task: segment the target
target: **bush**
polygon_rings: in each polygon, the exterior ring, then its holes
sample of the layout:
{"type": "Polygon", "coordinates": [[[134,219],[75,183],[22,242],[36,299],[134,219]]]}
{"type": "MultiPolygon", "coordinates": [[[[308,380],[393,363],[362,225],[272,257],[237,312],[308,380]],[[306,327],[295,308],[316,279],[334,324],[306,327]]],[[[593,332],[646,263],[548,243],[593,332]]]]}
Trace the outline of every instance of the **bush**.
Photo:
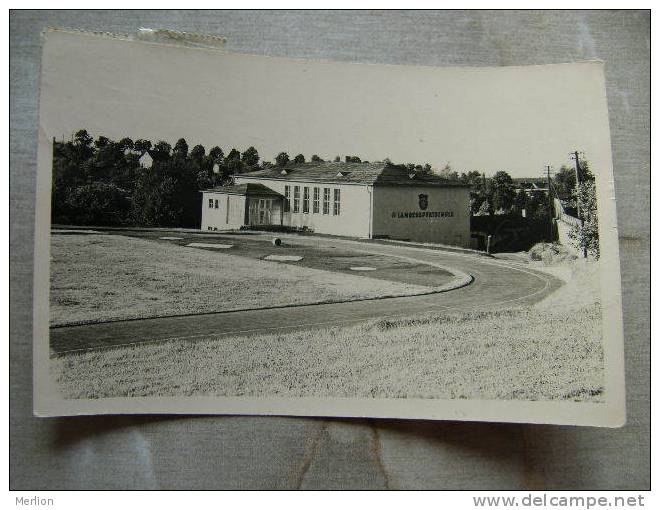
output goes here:
{"type": "Polygon", "coordinates": [[[65,207],[67,218],[69,223],[104,226],[123,225],[129,221],[131,203],[126,191],[113,184],[98,182],[75,187],[67,195],[65,207]]]}
{"type": "Polygon", "coordinates": [[[536,243],[528,252],[528,256],[531,261],[542,261],[546,265],[550,265],[568,260],[575,260],[576,258],[573,254],[569,253],[565,247],[557,243],[536,243]]]}

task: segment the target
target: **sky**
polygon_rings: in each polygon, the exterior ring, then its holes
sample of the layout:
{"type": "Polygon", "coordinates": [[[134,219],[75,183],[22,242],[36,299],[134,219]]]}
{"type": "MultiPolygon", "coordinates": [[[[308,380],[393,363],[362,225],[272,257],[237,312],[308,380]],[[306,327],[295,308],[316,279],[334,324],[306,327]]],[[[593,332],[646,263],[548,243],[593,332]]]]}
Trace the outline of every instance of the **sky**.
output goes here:
{"type": "Polygon", "coordinates": [[[609,163],[611,155],[602,63],[592,62],[539,66],[487,68],[442,68],[362,64],[277,58],[162,45],[53,31],[46,36],[42,65],[40,126],[46,137],[67,138],[84,127],[94,136],[103,135],[116,140],[126,137],[168,141],[172,145],[183,136],[191,148],[198,143],[208,149],[217,144],[227,153],[233,146],[242,151],[254,145],[263,159],[272,160],[279,151],[331,159],[338,155],[356,155],[371,161],[389,159],[397,163],[429,163],[438,170],[448,164],[460,173],[475,170],[491,175],[501,169],[516,177],[539,177],[549,164],[557,171],[562,164],[572,164],[568,153],[580,149],[596,168],[609,163]]]}

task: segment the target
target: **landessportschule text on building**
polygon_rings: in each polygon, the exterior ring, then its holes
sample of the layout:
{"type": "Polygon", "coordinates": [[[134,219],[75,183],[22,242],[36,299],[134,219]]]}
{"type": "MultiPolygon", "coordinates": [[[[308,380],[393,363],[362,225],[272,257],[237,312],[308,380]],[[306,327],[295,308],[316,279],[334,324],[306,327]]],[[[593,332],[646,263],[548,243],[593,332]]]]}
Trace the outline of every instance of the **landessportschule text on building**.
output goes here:
{"type": "Polygon", "coordinates": [[[405,168],[385,163],[366,163],[316,162],[269,168],[235,176],[235,184],[202,191],[202,230],[223,230],[276,225],[298,228],[305,227],[314,232],[327,234],[371,238],[384,237],[394,239],[435,242],[468,247],[470,243],[469,187],[431,175],[410,173],[405,168]]]}

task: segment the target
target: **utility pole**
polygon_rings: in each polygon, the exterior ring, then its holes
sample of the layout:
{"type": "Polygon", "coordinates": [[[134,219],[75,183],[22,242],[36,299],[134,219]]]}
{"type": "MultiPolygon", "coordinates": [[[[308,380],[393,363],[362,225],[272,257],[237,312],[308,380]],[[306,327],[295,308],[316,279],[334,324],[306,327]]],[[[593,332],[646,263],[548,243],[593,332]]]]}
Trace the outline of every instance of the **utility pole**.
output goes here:
{"type": "MultiPolygon", "coordinates": [[[[579,158],[579,154],[577,150],[570,155],[575,161],[575,171],[576,183],[575,187],[576,191],[576,195],[579,188],[580,181],[579,158]]],[[[581,219],[580,205],[579,200],[576,200],[577,208],[577,213],[578,219],[581,219]]]]}
{"type": "Polygon", "coordinates": [[[549,210],[548,208],[549,218],[549,236],[548,240],[551,242],[553,241],[554,225],[553,221],[554,217],[553,210],[553,205],[551,193],[551,180],[550,176],[551,166],[546,164],[547,187],[548,189],[547,193],[548,199],[548,204],[549,210]]]}
{"type": "Polygon", "coordinates": [[[584,238],[584,220],[583,216],[581,212],[579,196],[580,176],[579,153],[576,149],[575,151],[571,153],[571,158],[575,160],[576,192],[576,202],[578,219],[580,223],[581,234],[583,247],[583,257],[587,259],[587,249],[586,244],[584,238]]]}

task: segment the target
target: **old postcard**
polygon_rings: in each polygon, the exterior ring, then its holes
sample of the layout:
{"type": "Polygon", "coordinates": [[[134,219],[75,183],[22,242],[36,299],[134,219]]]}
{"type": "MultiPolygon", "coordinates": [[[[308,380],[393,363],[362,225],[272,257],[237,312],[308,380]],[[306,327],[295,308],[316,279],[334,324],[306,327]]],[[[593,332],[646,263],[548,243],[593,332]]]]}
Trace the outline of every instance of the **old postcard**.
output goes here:
{"type": "Polygon", "coordinates": [[[619,258],[607,103],[602,62],[495,68],[435,68],[302,60],[235,54],[217,49],[184,47],[81,32],[51,30],[44,35],[41,75],[35,253],[34,336],[34,413],[39,416],[110,413],[255,414],[386,417],[617,426],[626,422],[619,258]]]}

